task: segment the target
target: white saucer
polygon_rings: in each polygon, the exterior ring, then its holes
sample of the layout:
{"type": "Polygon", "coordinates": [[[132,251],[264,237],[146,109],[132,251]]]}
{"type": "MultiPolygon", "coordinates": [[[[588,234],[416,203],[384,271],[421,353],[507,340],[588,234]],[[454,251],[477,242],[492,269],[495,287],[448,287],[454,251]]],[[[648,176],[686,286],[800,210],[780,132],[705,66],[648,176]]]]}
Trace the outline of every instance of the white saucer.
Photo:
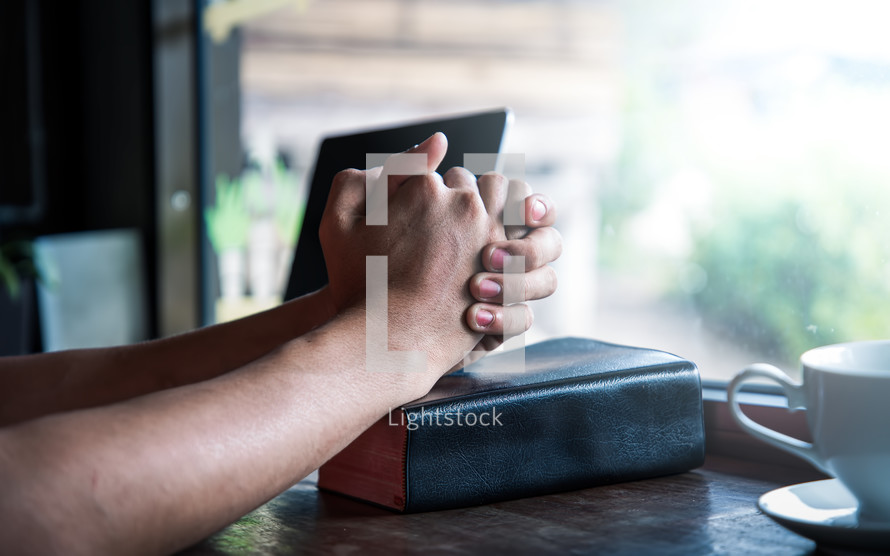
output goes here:
{"type": "Polygon", "coordinates": [[[890,523],[860,522],[857,513],[857,501],[837,479],[828,479],[784,487],[764,494],[759,500],[758,505],[763,512],[780,524],[794,532],[827,546],[873,550],[890,550],[890,523]]]}

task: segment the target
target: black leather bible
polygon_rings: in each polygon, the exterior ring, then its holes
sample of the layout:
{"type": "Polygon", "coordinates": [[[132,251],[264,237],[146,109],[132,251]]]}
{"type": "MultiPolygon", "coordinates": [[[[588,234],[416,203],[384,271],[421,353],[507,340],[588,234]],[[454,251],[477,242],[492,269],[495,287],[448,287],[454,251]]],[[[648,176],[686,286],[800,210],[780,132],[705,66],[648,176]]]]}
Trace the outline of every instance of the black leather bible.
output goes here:
{"type": "Polygon", "coordinates": [[[665,352],[577,338],[562,338],[527,346],[524,364],[509,352],[491,356],[439,380],[428,395],[391,412],[319,469],[318,487],[398,511],[413,512],[455,508],[684,472],[704,463],[704,436],[700,376],[694,363],[665,352]]]}

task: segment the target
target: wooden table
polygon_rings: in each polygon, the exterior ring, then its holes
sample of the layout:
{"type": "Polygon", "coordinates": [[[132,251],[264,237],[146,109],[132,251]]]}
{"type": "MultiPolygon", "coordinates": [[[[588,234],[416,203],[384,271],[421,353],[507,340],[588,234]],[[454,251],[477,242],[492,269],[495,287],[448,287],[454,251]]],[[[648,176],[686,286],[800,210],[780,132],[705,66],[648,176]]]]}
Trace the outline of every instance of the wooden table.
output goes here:
{"type": "Polygon", "coordinates": [[[590,554],[767,554],[796,555],[817,553],[815,543],[779,527],[755,507],[758,496],[779,486],[821,478],[812,472],[711,457],[703,468],[680,475],[448,511],[400,515],[316,489],[313,475],[212,537],[187,550],[182,554],[342,554],[383,553],[428,554],[496,554],[505,552],[523,554],[566,553],[590,554]]]}

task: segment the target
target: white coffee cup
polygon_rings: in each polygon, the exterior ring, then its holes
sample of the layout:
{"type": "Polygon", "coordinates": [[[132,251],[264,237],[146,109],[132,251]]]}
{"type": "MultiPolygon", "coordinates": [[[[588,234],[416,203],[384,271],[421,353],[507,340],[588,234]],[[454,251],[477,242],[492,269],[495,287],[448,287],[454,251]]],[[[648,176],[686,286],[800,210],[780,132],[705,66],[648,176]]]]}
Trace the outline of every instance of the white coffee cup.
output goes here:
{"type": "Polygon", "coordinates": [[[777,368],[767,364],[755,364],[741,371],[729,384],[728,398],[732,415],[740,426],[756,437],[809,461],[818,468],[840,480],[859,502],[859,517],[861,521],[890,522],[890,340],[856,342],[820,347],[804,353],[800,358],[803,380],[799,385],[777,368]],[[736,396],[744,381],[756,377],[774,380],[782,386],[787,397],[789,410],[806,409],[808,426],[814,442],[809,443],[777,432],[755,422],[741,412],[736,396]]]}

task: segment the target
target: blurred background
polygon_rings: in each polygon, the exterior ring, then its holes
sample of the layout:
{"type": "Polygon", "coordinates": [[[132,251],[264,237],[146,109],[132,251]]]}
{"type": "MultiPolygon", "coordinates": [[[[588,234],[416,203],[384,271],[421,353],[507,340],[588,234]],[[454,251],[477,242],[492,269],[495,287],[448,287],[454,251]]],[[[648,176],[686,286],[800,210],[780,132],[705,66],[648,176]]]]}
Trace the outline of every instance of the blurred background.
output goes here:
{"type": "MultiPolygon", "coordinates": [[[[505,151],[524,154],[528,182],[557,201],[566,251],[556,264],[561,286],[554,297],[534,304],[536,324],[525,341],[571,335],[664,349],[697,362],[705,378],[723,383],[748,362],[767,361],[790,367],[803,350],[830,342],[890,337],[890,155],[890,46],[884,28],[890,6],[879,0],[811,1],[787,0],[552,1],[516,0],[223,0],[209,3],[156,0],[124,9],[93,0],[79,0],[74,36],[81,49],[76,84],[88,162],[78,161],[89,203],[75,205],[93,216],[60,228],[50,201],[37,219],[1,211],[0,244],[22,238],[136,225],[146,263],[147,335],[164,335],[260,310],[278,303],[290,267],[316,150],[325,135],[508,105],[516,113],[505,151]],[[140,125],[106,121],[108,110],[132,115],[135,106],[140,125]],[[144,156],[126,165],[115,154],[125,148],[144,156]],[[136,137],[126,144],[112,137],[136,137]]],[[[40,31],[41,60],[51,60],[60,30],[52,27],[45,3],[23,4],[21,20],[40,31]]],[[[44,178],[48,198],[61,196],[61,178],[44,178]]],[[[23,51],[33,52],[33,35],[23,34],[23,51]]],[[[32,84],[20,101],[34,100],[32,84]]],[[[24,83],[35,70],[24,63],[24,83]]]]}

